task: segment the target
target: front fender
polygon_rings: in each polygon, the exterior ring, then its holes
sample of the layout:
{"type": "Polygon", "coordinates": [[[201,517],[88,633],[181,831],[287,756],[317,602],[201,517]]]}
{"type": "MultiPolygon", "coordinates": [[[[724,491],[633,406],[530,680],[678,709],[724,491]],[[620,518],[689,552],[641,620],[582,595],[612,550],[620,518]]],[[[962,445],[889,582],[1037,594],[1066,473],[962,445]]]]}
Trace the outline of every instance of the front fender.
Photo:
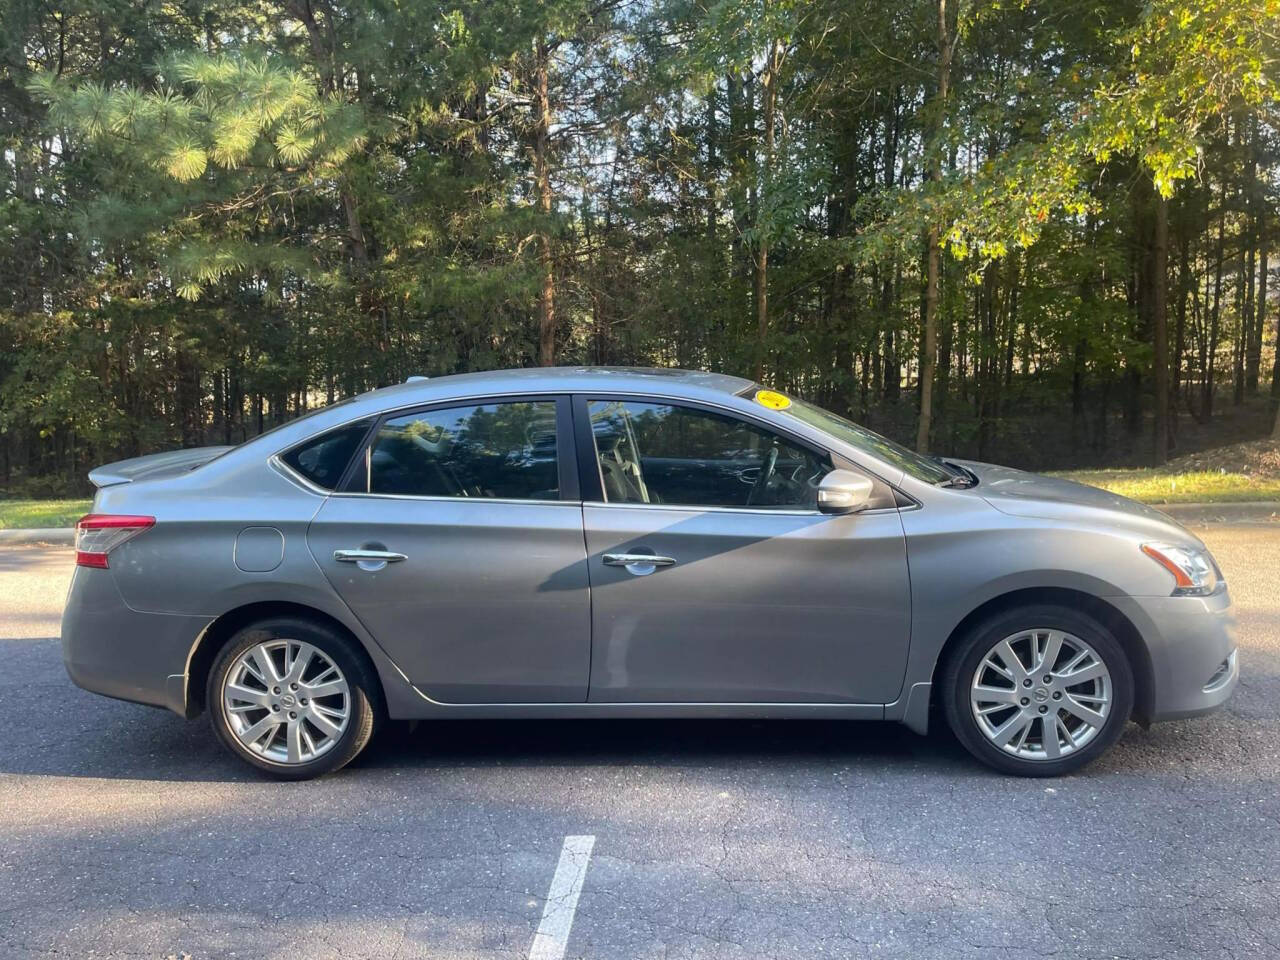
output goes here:
{"type": "Polygon", "coordinates": [[[1141,536],[1118,527],[1094,526],[1004,515],[977,497],[949,499],[945,509],[930,509],[927,501],[920,509],[903,511],[912,597],[912,625],[906,672],[898,700],[886,706],[886,718],[908,720],[914,729],[924,727],[933,673],[945,647],[959,625],[976,610],[998,598],[1025,590],[1066,590],[1105,602],[1122,597],[1168,595],[1168,574],[1140,554],[1141,536]]]}

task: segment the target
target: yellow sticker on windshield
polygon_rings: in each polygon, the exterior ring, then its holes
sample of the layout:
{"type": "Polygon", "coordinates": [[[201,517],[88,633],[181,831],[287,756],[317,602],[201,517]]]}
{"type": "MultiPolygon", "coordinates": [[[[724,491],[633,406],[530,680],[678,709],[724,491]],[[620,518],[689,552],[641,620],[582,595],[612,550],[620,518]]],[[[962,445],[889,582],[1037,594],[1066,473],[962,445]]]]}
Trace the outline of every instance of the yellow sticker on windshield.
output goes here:
{"type": "Polygon", "coordinates": [[[754,397],[756,402],[772,410],[783,410],[787,408],[791,405],[791,400],[783,394],[768,390],[761,390],[756,393],[754,397]]]}

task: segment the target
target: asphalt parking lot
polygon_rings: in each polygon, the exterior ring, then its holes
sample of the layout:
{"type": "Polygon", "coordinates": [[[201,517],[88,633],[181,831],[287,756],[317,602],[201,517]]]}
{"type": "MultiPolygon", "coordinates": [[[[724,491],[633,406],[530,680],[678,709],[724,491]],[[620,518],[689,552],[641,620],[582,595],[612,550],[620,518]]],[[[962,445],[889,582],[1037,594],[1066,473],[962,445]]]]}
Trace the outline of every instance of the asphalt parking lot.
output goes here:
{"type": "Polygon", "coordinates": [[[72,556],[67,548],[0,548],[0,957],[539,957],[590,957],[1211,958],[1280,957],[1280,526],[1258,524],[1201,529],[1227,574],[1237,605],[1243,680],[1229,708],[1211,717],[1128,731],[1113,752],[1080,775],[1052,782],[1008,779],[977,766],[941,729],[925,740],[893,725],[822,722],[482,722],[391,726],[347,771],[320,782],[284,785],[263,780],[219,750],[205,723],[85,694],[66,679],[55,637],[72,556]]]}

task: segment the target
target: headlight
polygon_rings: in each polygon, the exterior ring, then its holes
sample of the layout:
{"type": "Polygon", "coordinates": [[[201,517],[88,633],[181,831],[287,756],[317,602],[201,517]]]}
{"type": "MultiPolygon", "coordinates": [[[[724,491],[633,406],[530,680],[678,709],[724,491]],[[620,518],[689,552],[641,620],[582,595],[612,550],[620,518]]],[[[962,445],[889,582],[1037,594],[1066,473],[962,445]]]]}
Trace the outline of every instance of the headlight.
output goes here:
{"type": "Polygon", "coordinates": [[[1170,572],[1175,580],[1174,596],[1208,596],[1218,588],[1219,575],[1214,561],[1206,550],[1163,543],[1146,543],[1141,546],[1142,551],[1170,572]]]}

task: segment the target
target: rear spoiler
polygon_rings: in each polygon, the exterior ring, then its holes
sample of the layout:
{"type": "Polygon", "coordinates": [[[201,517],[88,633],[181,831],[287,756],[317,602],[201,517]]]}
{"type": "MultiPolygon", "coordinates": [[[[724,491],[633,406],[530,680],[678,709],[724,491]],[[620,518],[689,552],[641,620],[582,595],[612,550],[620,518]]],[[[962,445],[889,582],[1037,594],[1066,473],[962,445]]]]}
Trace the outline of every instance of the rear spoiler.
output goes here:
{"type": "Polygon", "coordinates": [[[228,446],[209,446],[169,451],[123,460],[98,467],[88,473],[89,480],[98,488],[126,483],[145,478],[149,479],[186,472],[206,463],[232,448],[228,446]]]}

